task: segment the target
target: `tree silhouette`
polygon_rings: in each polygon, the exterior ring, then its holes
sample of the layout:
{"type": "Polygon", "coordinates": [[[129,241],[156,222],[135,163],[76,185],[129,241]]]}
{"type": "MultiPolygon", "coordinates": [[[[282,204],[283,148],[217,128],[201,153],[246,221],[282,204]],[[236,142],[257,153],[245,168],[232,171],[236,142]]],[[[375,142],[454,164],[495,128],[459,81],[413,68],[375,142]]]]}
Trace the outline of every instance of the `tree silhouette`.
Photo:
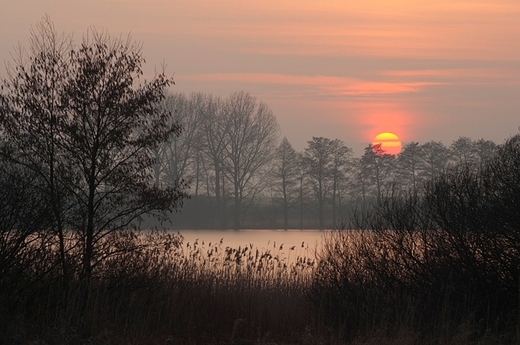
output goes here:
{"type": "Polygon", "coordinates": [[[422,145],[421,144],[422,154],[422,160],[424,161],[425,167],[424,172],[425,180],[431,182],[435,180],[441,173],[445,171],[449,158],[449,152],[446,146],[442,142],[434,141],[429,141],[422,145]]]}
{"type": "Polygon", "coordinates": [[[298,187],[299,160],[298,155],[288,140],[284,138],[276,151],[275,155],[273,173],[275,190],[281,197],[281,204],[283,209],[284,219],[284,229],[288,229],[288,217],[289,209],[295,206],[298,199],[298,187]]]}
{"type": "Polygon", "coordinates": [[[340,210],[341,210],[341,185],[346,179],[347,174],[346,173],[352,154],[352,150],[345,145],[343,141],[336,139],[330,142],[330,149],[332,162],[331,167],[332,189],[332,215],[333,227],[335,227],[337,223],[337,206],[339,202],[340,210]]]}
{"type": "Polygon", "coordinates": [[[361,158],[361,169],[367,180],[372,182],[375,187],[375,196],[378,202],[380,202],[385,185],[389,180],[393,171],[393,162],[395,157],[392,155],[384,153],[381,147],[381,144],[377,144],[373,146],[370,144],[365,149],[364,155],[361,158]]]}
{"type": "Polygon", "coordinates": [[[406,187],[407,184],[411,183],[411,190],[413,194],[417,193],[420,181],[419,176],[420,171],[422,167],[421,164],[423,162],[421,159],[421,147],[418,142],[412,142],[404,145],[403,149],[399,154],[397,158],[398,168],[398,175],[400,175],[404,181],[402,183],[403,187],[406,187]]]}
{"type": "Polygon", "coordinates": [[[13,61],[14,65],[8,64],[7,76],[3,81],[3,111],[0,118],[4,142],[1,153],[8,164],[17,165],[19,170],[30,170],[34,175],[36,180],[40,181],[44,196],[50,207],[52,217],[49,228],[59,239],[60,262],[65,285],[69,274],[66,260],[64,232],[66,222],[71,213],[71,191],[66,185],[70,175],[70,169],[63,150],[59,150],[60,140],[60,127],[64,122],[67,115],[63,102],[62,95],[66,93],[64,80],[71,63],[68,53],[72,47],[71,37],[57,34],[49,17],[45,17],[31,32],[30,45],[27,50],[20,48],[13,61]]]}
{"type": "Polygon", "coordinates": [[[224,159],[223,163],[225,176],[232,183],[234,200],[233,221],[233,228],[240,229],[240,219],[243,209],[243,202],[246,197],[252,198],[262,187],[266,177],[265,170],[271,160],[277,144],[279,129],[275,116],[265,103],[259,102],[252,96],[244,92],[238,92],[233,94],[227,99],[225,111],[225,134],[224,159]],[[259,174],[263,169],[264,174],[259,174]]]}
{"type": "Polygon", "coordinates": [[[29,60],[17,60],[17,66],[11,70],[4,85],[7,108],[1,124],[10,146],[2,152],[9,161],[37,172],[46,183],[46,188],[53,210],[54,221],[61,238],[65,229],[78,232],[82,251],[80,276],[88,282],[97,263],[104,258],[99,251],[109,233],[132,226],[137,219],[146,214],[157,214],[175,209],[185,195],[181,184],[162,189],[155,186],[153,168],[154,162],[153,149],[180,131],[178,125],[169,121],[171,114],[158,108],[166,89],[174,81],[163,74],[158,74],[149,82],[135,83],[143,73],[141,67],[144,62],[139,46],[130,40],[115,39],[91,29],[77,47],[67,40],[61,46],[50,20],[46,17],[32,36],[29,60]]]}
{"type": "Polygon", "coordinates": [[[197,104],[197,111],[202,133],[201,136],[200,149],[208,163],[209,169],[214,174],[212,184],[210,180],[211,176],[207,176],[208,191],[212,185],[215,198],[215,204],[221,228],[224,228],[226,224],[226,212],[225,208],[226,204],[224,185],[224,176],[223,172],[224,166],[224,148],[227,144],[228,138],[225,137],[227,123],[224,113],[224,101],[220,98],[209,95],[205,95],[197,104]]]}
{"type": "Polygon", "coordinates": [[[304,163],[309,181],[311,183],[318,206],[318,214],[319,228],[324,229],[324,209],[327,196],[331,188],[331,166],[332,162],[331,149],[332,142],[330,139],[322,137],[313,137],[312,141],[308,141],[308,147],[305,148],[304,155],[304,163]]]}

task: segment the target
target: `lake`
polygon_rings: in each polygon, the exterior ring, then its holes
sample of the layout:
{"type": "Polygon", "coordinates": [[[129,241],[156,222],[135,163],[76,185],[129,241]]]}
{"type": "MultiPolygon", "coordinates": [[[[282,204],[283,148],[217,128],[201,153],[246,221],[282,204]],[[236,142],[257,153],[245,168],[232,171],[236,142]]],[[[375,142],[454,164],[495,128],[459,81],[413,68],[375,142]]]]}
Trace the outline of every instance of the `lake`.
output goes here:
{"type": "Polygon", "coordinates": [[[314,250],[320,245],[322,236],[325,231],[315,230],[287,230],[248,229],[244,230],[181,230],[177,231],[184,237],[184,246],[188,243],[193,243],[197,240],[200,246],[204,242],[204,246],[209,246],[209,242],[213,244],[222,241],[222,246],[235,248],[247,246],[251,246],[263,252],[268,250],[274,253],[286,254],[287,255],[294,251],[296,255],[308,255],[314,253],[314,250]]]}

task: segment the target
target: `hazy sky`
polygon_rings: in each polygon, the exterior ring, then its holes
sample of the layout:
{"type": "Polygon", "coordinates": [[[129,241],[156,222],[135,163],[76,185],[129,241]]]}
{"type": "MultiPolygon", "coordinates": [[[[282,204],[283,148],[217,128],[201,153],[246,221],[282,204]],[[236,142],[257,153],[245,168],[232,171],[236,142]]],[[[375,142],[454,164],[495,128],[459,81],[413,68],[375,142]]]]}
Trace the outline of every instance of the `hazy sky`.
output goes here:
{"type": "MultiPolygon", "coordinates": [[[[376,134],[383,131],[395,132],[404,142],[438,140],[448,145],[460,136],[489,139],[499,143],[517,132],[520,125],[520,0],[385,0],[350,1],[346,0],[266,0],[260,1],[226,0],[0,0],[0,61],[6,62],[18,44],[27,45],[30,29],[48,13],[59,32],[74,33],[78,42],[90,25],[116,36],[129,34],[142,43],[149,73],[165,62],[176,81],[173,91],[186,92],[201,91],[226,96],[235,91],[245,90],[268,104],[277,117],[282,133],[300,151],[314,135],[341,139],[359,155],[376,134]]],[[[2,63],[1,74],[6,72],[2,63]]]]}

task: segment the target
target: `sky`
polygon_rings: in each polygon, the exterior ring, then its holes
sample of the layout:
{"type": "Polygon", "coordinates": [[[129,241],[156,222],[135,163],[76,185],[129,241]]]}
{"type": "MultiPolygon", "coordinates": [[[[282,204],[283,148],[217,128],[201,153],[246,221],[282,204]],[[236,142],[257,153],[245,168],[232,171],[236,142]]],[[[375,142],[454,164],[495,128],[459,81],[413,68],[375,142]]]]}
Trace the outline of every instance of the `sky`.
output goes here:
{"type": "Polygon", "coordinates": [[[225,97],[236,91],[246,91],[268,105],[277,117],[281,132],[297,150],[303,150],[312,136],[343,140],[358,157],[379,132],[394,132],[404,142],[442,141],[447,146],[462,135],[476,140],[482,138],[500,143],[519,132],[520,120],[520,0],[369,0],[359,1],[337,0],[266,0],[260,1],[224,0],[0,0],[0,76],[5,74],[5,66],[19,45],[27,46],[31,29],[48,14],[58,32],[73,33],[78,43],[90,26],[118,37],[131,34],[133,39],[142,43],[146,61],[145,72],[150,76],[164,64],[176,83],[172,92],[204,92],[225,97]]]}

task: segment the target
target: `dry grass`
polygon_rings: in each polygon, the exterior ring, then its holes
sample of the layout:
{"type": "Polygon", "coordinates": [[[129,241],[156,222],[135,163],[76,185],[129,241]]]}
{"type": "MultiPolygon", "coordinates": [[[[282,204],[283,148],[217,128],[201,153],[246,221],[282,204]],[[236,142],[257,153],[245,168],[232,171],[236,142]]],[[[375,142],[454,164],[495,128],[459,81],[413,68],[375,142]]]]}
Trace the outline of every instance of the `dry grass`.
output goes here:
{"type": "MultiPolygon", "coordinates": [[[[446,312],[454,306],[447,299],[437,307],[442,313],[425,315],[423,301],[413,291],[393,282],[409,282],[410,272],[398,267],[407,263],[397,249],[417,248],[397,237],[380,237],[376,233],[350,232],[330,232],[316,258],[315,253],[305,248],[285,248],[281,250],[277,245],[262,252],[251,246],[235,248],[225,247],[225,240],[215,243],[185,243],[180,236],[172,233],[150,232],[118,233],[109,238],[105,250],[114,253],[98,263],[90,286],[87,302],[83,300],[85,286],[72,278],[68,292],[61,290],[59,273],[50,273],[29,286],[0,294],[0,344],[199,344],[316,345],[371,344],[402,345],[508,344],[517,338],[512,330],[482,328],[469,309],[460,315],[446,312]],[[14,295],[18,296],[16,301],[6,301],[14,295]],[[395,246],[400,240],[404,247],[395,246]]],[[[27,274],[32,274],[53,255],[49,250],[27,274]]],[[[413,257],[424,258],[419,250],[413,257]]]]}
{"type": "MultiPolygon", "coordinates": [[[[235,248],[225,247],[225,242],[213,243],[184,243],[179,235],[169,233],[144,232],[140,233],[118,233],[107,239],[110,244],[103,251],[115,253],[98,263],[90,286],[87,304],[82,303],[84,285],[72,279],[67,296],[62,295],[59,280],[49,276],[25,292],[27,296],[18,306],[18,311],[5,314],[1,321],[10,325],[9,330],[0,333],[14,342],[42,341],[46,343],[75,344],[81,339],[88,339],[98,344],[122,343],[147,344],[153,341],[162,343],[169,339],[178,343],[234,343],[251,341],[268,343],[272,339],[299,338],[298,331],[313,325],[312,310],[306,296],[306,289],[311,284],[314,262],[310,256],[288,255],[268,250],[262,252],[251,246],[235,248]],[[10,322],[12,316],[21,320],[16,324],[10,322]]],[[[288,249],[288,254],[297,253],[295,249],[288,249]]]]}

